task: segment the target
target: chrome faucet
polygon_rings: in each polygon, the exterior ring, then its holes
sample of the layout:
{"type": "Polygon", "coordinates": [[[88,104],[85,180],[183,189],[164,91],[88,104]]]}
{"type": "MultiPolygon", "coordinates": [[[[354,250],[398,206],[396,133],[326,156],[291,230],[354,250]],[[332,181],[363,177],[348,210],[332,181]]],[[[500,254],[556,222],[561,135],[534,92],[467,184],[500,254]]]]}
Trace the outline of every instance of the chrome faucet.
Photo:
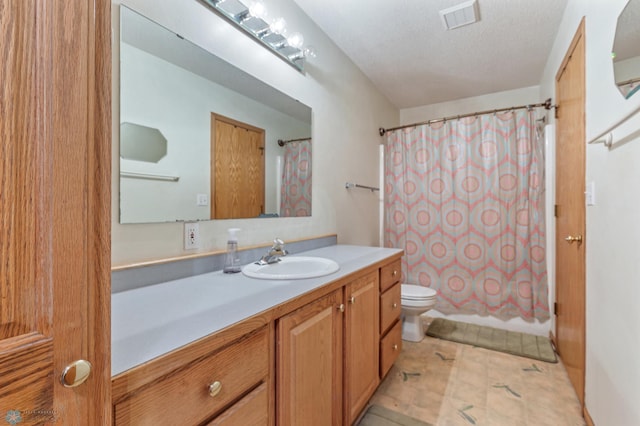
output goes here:
{"type": "Polygon", "coordinates": [[[280,261],[280,258],[287,255],[288,251],[284,249],[284,243],[280,238],[276,238],[273,245],[266,254],[262,256],[263,257],[255,264],[264,265],[275,263],[280,261]]]}

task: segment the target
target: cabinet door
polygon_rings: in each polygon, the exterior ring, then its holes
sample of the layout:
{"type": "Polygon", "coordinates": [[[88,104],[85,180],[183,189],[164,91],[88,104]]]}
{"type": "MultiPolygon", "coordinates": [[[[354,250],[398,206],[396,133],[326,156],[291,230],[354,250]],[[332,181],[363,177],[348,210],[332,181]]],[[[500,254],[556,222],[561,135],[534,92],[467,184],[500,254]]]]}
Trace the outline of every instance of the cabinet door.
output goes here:
{"type": "Polygon", "coordinates": [[[345,338],[345,360],[344,373],[345,394],[344,425],[351,425],[356,419],[379,384],[378,366],[379,358],[379,298],[378,271],[356,280],[345,287],[346,311],[345,338]]]}
{"type": "Polygon", "coordinates": [[[342,288],[281,318],[278,323],[277,394],[277,424],[283,426],[321,426],[341,424],[342,408],[342,333],[343,321],[342,288]]]}
{"type": "MultiPolygon", "coordinates": [[[[110,294],[110,222],[111,112],[110,49],[111,5],[109,1],[86,0],[49,1],[23,0],[0,0],[0,81],[0,112],[0,273],[0,415],[7,423],[25,425],[43,424],[86,425],[110,424],[109,306],[110,294]],[[66,366],[80,359],[89,360],[93,367],[87,381],[73,388],[63,387],[61,377],[66,366]]],[[[66,379],[71,383],[88,369],[68,369],[66,379]]]]}

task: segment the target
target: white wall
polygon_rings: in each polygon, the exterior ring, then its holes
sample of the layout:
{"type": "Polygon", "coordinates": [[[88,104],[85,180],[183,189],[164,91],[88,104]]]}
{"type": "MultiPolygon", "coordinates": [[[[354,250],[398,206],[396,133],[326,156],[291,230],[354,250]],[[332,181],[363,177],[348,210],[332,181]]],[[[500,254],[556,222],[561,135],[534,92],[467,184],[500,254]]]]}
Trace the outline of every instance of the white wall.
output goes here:
{"type": "MultiPolygon", "coordinates": [[[[540,94],[541,89],[537,86],[523,88],[452,101],[405,109],[400,110],[401,124],[408,124],[455,115],[502,108],[539,103],[545,100],[540,94]]],[[[543,323],[537,321],[529,322],[519,318],[515,318],[505,321],[493,317],[473,315],[446,315],[447,318],[466,322],[547,336],[553,322],[548,321],[543,323]]],[[[549,276],[549,303],[551,307],[555,299],[553,275],[553,260],[555,255],[553,238],[554,232],[552,217],[548,208],[548,213],[546,217],[547,225],[547,235],[552,237],[547,239],[547,253],[549,276]]],[[[546,206],[553,206],[553,180],[547,176],[546,185],[546,206]]],[[[546,153],[547,168],[553,168],[553,156],[546,153]]],[[[433,310],[427,314],[434,317],[445,316],[433,310]]],[[[545,116],[544,109],[540,109],[540,114],[545,116]]]]}
{"type": "MultiPolygon", "coordinates": [[[[600,144],[587,146],[587,182],[594,182],[596,186],[596,205],[587,207],[586,248],[587,279],[586,286],[587,311],[586,326],[586,384],[585,397],[586,407],[596,425],[632,426],[640,424],[640,312],[635,303],[639,300],[640,270],[640,198],[637,193],[640,180],[640,138],[638,134],[640,119],[634,119],[632,123],[614,134],[614,149],[609,151],[600,144]]],[[[542,95],[554,96],[555,76],[582,17],[586,16],[586,116],[587,140],[593,139],[619,120],[640,106],[640,95],[625,101],[615,87],[610,54],[612,48],[617,17],[627,0],[569,0],[561,26],[549,58],[541,85],[542,95]]]]}
{"type": "MultiPolygon", "coordinates": [[[[337,232],[340,242],[367,245],[378,245],[378,197],[368,191],[348,191],[343,187],[346,180],[374,186],[378,181],[378,146],[381,141],[376,129],[398,125],[398,110],[381,95],[361,72],[291,0],[273,0],[269,2],[271,16],[284,16],[291,31],[297,30],[303,33],[307,44],[313,45],[319,55],[306,65],[306,75],[299,73],[196,1],[167,0],[160,2],[149,0],[125,0],[124,4],[201,46],[312,108],[313,112],[313,217],[294,218],[210,221],[200,223],[202,246],[199,252],[225,248],[227,227],[240,227],[239,242],[241,246],[268,243],[277,235],[285,241],[337,232]]],[[[112,264],[119,265],[151,259],[166,258],[192,253],[183,250],[183,227],[181,223],[167,224],[121,225],[118,221],[118,141],[114,140],[113,162],[112,239],[112,264]]],[[[114,45],[114,112],[114,132],[116,136],[119,113],[117,90],[119,82],[117,67],[118,51],[117,36],[114,45]]],[[[119,34],[119,0],[114,0],[114,33],[119,34]]]]}

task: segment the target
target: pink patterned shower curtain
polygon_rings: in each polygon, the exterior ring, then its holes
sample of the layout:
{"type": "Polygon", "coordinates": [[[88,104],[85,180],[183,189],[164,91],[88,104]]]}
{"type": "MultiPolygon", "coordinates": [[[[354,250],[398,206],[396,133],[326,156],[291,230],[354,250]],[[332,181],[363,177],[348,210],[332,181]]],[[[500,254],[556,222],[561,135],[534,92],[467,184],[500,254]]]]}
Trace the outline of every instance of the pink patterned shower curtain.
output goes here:
{"type": "Polygon", "coordinates": [[[311,144],[311,140],[307,141],[295,142],[286,143],[285,148],[284,161],[282,179],[281,196],[280,215],[285,217],[300,216],[311,216],[311,210],[312,157],[311,144]]]}
{"type": "Polygon", "coordinates": [[[385,246],[404,248],[403,271],[405,282],[430,287],[438,292],[438,301],[435,309],[443,313],[490,315],[502,319],[521,317],[530,321],[536,318],[542,321],[549,319],[547,278],[545,256],[544,197],[544,136],[537,130],[533,111],[519,110],[500,114],[488,114],[398,130],[389,133],[385,150],[385,246]]]}

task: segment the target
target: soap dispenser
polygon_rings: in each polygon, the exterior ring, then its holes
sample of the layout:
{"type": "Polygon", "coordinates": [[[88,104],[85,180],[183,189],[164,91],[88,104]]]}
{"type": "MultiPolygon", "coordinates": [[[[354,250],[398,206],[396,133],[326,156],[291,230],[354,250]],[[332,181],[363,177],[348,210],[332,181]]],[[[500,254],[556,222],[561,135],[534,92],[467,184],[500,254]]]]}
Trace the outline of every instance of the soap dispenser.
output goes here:
{"type": "Polygon", "coordinates": [[[238,228],[228,228],[228,234],[227,249],[226,253],[224,266],[223,271],[225,273],[237,273],[241,271],[240,265],[240,261],[237,250],[238,248],[237,232],[241,230],[238,228]]]}

